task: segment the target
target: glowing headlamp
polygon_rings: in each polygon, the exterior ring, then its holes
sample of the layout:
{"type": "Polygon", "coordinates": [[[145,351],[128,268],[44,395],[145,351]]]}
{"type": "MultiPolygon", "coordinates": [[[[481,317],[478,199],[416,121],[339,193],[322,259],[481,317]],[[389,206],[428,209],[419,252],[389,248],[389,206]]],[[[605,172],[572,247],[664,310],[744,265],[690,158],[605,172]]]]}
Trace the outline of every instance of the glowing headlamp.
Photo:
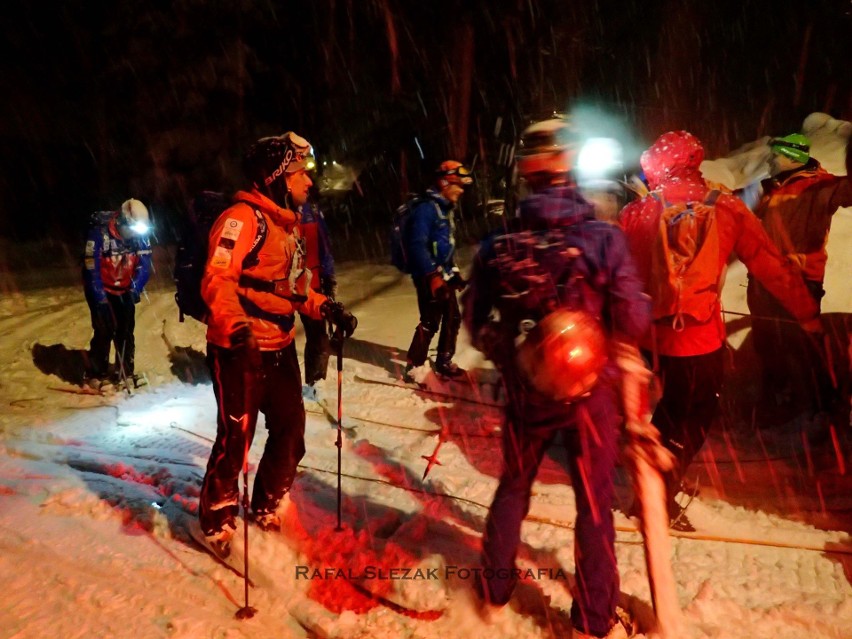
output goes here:
{"type": "Polygon", "coordinates": [[[580,152],[577,163],[577,170],[580,175],[585,178],[604,177],[622,168],[622,154],[621,145],[613,138],[591,138],[585,142],[580,152]]]}

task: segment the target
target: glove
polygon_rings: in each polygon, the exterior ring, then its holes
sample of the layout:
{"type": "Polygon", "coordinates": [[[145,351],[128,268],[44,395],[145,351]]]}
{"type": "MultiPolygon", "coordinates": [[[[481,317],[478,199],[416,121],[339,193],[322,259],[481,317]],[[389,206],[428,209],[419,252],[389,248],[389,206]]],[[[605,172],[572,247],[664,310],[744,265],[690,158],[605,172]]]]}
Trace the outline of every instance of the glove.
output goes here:
{"type": "Polygon", "coordinates": [[[322,304],[321,309],[322,317],[330,321],[338,331],[342,332],[344,338],[348,338],[354,333],[358,323],[356,317],[351,313],[347,311],[342,303],[330,299],[322,304]]]}
{"type": "Polygon", "coordinates": [[[459,271],[453,271],[451,278],[447,281],[447,285],[452,289],[459,291],[461,291],[467,286],[468,282],[461,275],[459,271]]]}
{"type": "Polygon", "coordinates": [[[236,352],[244,354],[248,363],[256,369],[261,367],[262,361],[259,346],[249,324],[240,324],[234,329],[230,335],[230,339],[231,349],[236,352]]]}
{"type": "Polygon", "coordinates": [[[440,274],[436,273],[433,273],[428,276],[428,282],[433,299],[440,302],[448,300],[450,295],[450,290],[446,282],[440,274]]]}
{"type": "Polygon", "coordinates": [[[331,275],[327,276],[320,276],[320,292],[328,297],[333,299],[336,298],[337,288],[337,282],[335,277],[331,275]]]}
{"type": "Polygon", "coordinates": [[[134,305],[140,303],[141,298],[141,294],[134,286],[128,292],[129,295],[134,305]]]}
{"type": "Polygon", "coordinates": [[[634,459],[641,458],[664,474],[670,471],[675,467],[675,455],[661,443],[659,431],[652,423],[632,422],[628,421],[625,427],[628,437],[628,442],[625,451],[629,458],[634,459]]]}

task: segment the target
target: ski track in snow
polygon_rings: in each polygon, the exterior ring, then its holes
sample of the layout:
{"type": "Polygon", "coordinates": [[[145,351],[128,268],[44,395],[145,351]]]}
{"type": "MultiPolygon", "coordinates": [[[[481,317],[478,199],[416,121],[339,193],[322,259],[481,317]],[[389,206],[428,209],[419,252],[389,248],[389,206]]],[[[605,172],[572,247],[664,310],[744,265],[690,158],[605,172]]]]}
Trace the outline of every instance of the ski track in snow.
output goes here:
{"type": "MultiPolygon", "coordinates": [[[[370,584],[378,593],[441,609],[440,614],[404,614],[340,580],[298,580],[296,568],[475,566],[486,513],[500,473],[500,411],[353,380],[356,371],[379,377],[398,371],[417,318],[413,288],[390,267],[352,263],[341,267],[340,288],[361,322],[343,372],[344,416],[350,416],[343,442],[343,532],[336,532],[336,429],[318,407],[307,406],[307,453],[285,510],[288,531],[274,536],[250,528],[251,602],[260,612],[250,621],[233,620],[243,601],[243,581],[199,550],[189,539],[185,524],[195,514],[200,484],[215,429],[215,402],[203,369],[204,329],[194,321],[178,322],[167,275],[159,274],[137,315],[137,368],[147,372],[151,385],[129,397],[120,392],[108,397],[75,395],[48,389],[66,386],[91,333],[81,290],[49,287],[0,298],[0,403],[0,566],[5,586],[0,618],[3,637],[332,637],[349,638],[490,636],[494,639],[568,636],[573,574],[573,497],[555,447],[541,469],[518,557],[520,567],[563,569],[566,579],[523,580],[506,614],[486,630],[472,608],[472,581],[455,575],[440,580],[370,584]],[[437,434],[409,429],[443,430],[437,464],[423,481],[424,457],[436,452],[437,434]]],[[[841,553],[679,538],[672,539],[674,571],[690,637],[848,638],[852,622],[852,500],[848,424],[838,424],[840,452],[829,441],[813,446],[809,458],[791,427],[761,444],[743,420],[715,431],[690,472],[702,485],[688,512],[701,533],[848,551],[841,553]]],[[[650,618],[650,597],[640,539],[621,512],[615,512],[622,596],[645,622],[650,618]]],[[[838,212],[832,231],[824,313],[849,313],[852,305],[849,284],[852,211],[838,212]]],[[[743,268],[736,263],[729,269],[724,296],[726,310],[746,312],[743,268]]],[[[461,335],[458,360],[465,367],[487,366],[461,335]]],[[[336,414],[336,370],[333,356],[323,394],[336,414]]],[[[251,477],[266,438],[262,417],[250,455],[251,477]]],[[[631,498],[627,478],[619,471],[616,500],[625,507],[631,498]]],[[[739,349],[748,331],[731,334],[731,345],[739,349]]]]}

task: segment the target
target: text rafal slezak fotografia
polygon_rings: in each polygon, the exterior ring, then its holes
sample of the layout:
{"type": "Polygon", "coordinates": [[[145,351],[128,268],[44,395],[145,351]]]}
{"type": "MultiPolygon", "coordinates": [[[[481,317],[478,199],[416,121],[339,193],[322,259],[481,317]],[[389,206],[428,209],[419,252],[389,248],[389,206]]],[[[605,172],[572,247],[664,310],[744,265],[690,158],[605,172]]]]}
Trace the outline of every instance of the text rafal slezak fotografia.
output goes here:
{"type": "Polygon", "coordinates": [[[450,565],[428,568],[394,567],[367,565],[357,569],[337,567],[315,567],[304,565],[295,565],[295,580],[336,580],[340,579],[356,581],[369,580],[446,580],[452,577],[464,580],[482,577],[487,579],[496,578],[505,579],[511,577],[521,580],[566,580],[567,576],[561,567],[553,568],[500,569],[482,568],[472,568],[450,565]]]}

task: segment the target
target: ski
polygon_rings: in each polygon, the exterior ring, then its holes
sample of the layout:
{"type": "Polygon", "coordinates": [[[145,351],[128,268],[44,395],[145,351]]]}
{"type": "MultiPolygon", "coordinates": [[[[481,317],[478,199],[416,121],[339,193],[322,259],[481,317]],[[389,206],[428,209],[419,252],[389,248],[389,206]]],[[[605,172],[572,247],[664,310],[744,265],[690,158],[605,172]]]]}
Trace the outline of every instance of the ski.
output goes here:
{"type": "Polygon", "coordinates": [[[647,571],[650,585],[652,601],[657,619],[657,629],[662,639],[675,639],[681,627],[681,612],[678,601],[676,583],[671,564],[671,546],[668,513],[666,507],[666,490],[662,474],[643,455],[637,454],[632,461],[634,483],[641,506],[640,528],[643,539],[647,571]]]}
{"type": "Polygon", "coordinates": [[[47,389],[54,391],[72,394],[102,397],[109,397],[114,395],[115,391],[109,392],[101,391],[85,386],[48,386],[47,389]]]}
{"type": "MultiPolygon", "coordinates": [[[[337,417],[336,406],[333,410],[325,399],[322,399],[313,401],[309,400],[305,402],[306,411],[318,414],[325,415],[332,425],[337,426],[337,417]],[[309,404],[319,406],[319,411],[307,409],[309,404]]],[[[349,415],[344,415],[343,418],[342,428],[347,431],[353,431],[357,428],[358,424],[353,422],[356,418],[349,415]]],[[[357,421],[368,421],[363,419],[357,421]]]]}
{"type": "MultiPolygon", "coordinates": [[[[837,544],[831,547],[822,545],[806,544],[748,537],[739,537],[698,531],[692,532],[686,532],[669,529],[668,537],[694,541],[702,541],[744,545],[750,545],[795,550],[802,550],[829,554],[852,555],[852,545],[837,544]]],[[[548,525],[571,530],[575,529],[573,523],[567,522],[531,514],[526,517],[526,521],[548,525]]],[[[641,528],[636,525],[615,525],[616,532],[625,533],[641,534],[641,528]]]]}
{"type": "MultiPolygon", "coordinates": [[[[376,384],[410,390],[453,401],[459,401],[487,407],[500,409],[504,408],[504,404],[477,399],[459,394],[446,391],[429,388],[423,385],[373,376],[359,372],[354,375],[355,381],[370,384],[376,384]]],[[[475,387],[480,388],[475,384],[466,384],[470,387],[475,387]]]]}
{"type": "MultiPolygon", "coordinates": [[[[370,425],[429,434],[441,434],[442,428],[419,428],[386,421],[378,420],[357,415],[344,415],[343,430],[355,431],[359,424],[366,424],[370,425]],[[356,423],[348,423],[351,420],[356,423]]],[[[306,412],[317,415],[325,415],[333,425],[336,425],[337,418],[328,405],[324,402],[306,402],[306,412]],[[312,408],[313,403],[317,405],[317,409],[312,408]]]]}

